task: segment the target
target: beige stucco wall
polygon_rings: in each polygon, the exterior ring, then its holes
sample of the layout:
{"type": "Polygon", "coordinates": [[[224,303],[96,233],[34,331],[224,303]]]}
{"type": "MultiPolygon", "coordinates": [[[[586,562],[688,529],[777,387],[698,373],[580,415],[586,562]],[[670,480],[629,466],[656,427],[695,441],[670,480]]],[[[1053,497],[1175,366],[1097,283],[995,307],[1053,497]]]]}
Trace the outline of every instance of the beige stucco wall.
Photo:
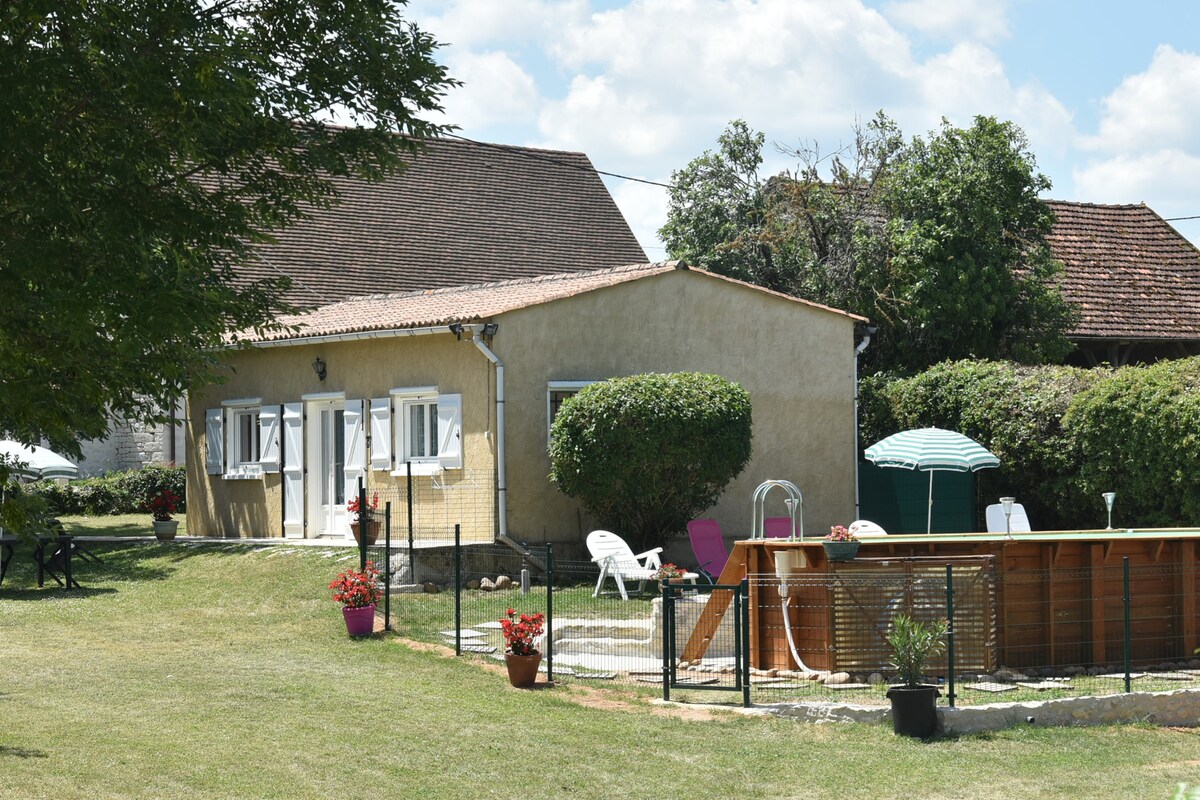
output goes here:
{"type": "MultiPolygon", "coordinates": [[[[754,418],[753,457],[710,514],[719,520],[728,538],[742,538],[748,533],[753,489],[766,478],[794,481],[804,494],[806,532],[823,535],[831,524],[849,524],[854,511],[853,319],[696,272],[674,271],[501,315],[493,349],[505,364],[509,535],[516,540],[565,542],[577,547],[594,525],[577,502],[559,493],[548,480],[547,433],[547,382],[600,379],[646,372],[695,371],[716,373],[743,385],[750,393],[754,418]]],[[[469,516],[491,523],[493,448],[495,440],[494,369],[470,341],[439,333],[434,335],[269,348],[233,353],[229,382],[191,395],[188,416],[188,472],[189,532],[215,536],[282,536],[282,495],[278,473],[253,481],[228,481],[204,473],[204,411],[226,399],[261,397],[264,404],[298,402],[303,394],[344,391],[349,399],[381,397],[394,387],[436,385],[440,392],[463,394],[464,464],[487,492],[422,494],[425,503],[446,497],[460,504],[443,516],[461,515],[463,498],[473,496],[489,506],[469,516]],[[310,365],[318,354],[328,363],[328,380],[319,383],[310,365]]],[[[372,487],[403,481],[372,471],[372,487]]],[[[785,515],[780,493],[767,508],[769,516],[785,515]]]]}
{"type": "MultiPolygon", "coordinates": [[[[283,497],[279,472],[253,480],[229,480],[205,474],[205,409],[219,407],[223,400],[260,397],[264,405],[299,402],[305,394],[344,392],[347,399],[384,398],[392,388],[436,386],[439,392],[463,394],[463,470],[447,470],[439,480],[457,486],[473,476],[484,476],[477,483],[482,491],[430,491],[430,477],[415,478],[415,494],[423,498],[421,521],[429,528],[463,522],[466,539],[494,536],[494,504],[489,476],[494,472],[494,440],[493,371],[491,365],[466,337],[461,342],[448,332],[433,335],[266,348],[228,353],[228,382],[190,393],[187,418],[188,533],[222,537],[282,537],[283,497]],[[319,381],[311,365],[318,354],[327,364],[327,380],[319,381]],[[463,504],[472,502],[482,505],[462,514],[463,504]]],[[[403,496],[387,489],[403,486],[405,477],[392,478],[387,472],[371,470],[368,486],[381,492],[381,503],[403,496]]],[[[395,509],[403,522],[404,508],[395,509]]]]}
{"type": "MultiPolygon", "coordinates": [[[[798,485],[805,499],[805,533],[826,534],[831,524],[847,524],[853,519],[855,463],[853,389],[854,319],[696,272],[675,271],[503,315],[493,348],[506,365],[507,438],[510,535],[517,539],[579,543],[595,525],[574,501],[557,492],[548,480],[547,431],[547,385],[548,381],[602,379],[645,372],[696,371],[718,374],[741,384],[750,393],[754,422],[753,459],[708,515],[718,519],[727,538],[743,538],[748,534],[753,490],[765,479],[788,479],[798,485]]],[[[785,516],[781,492],[775,491],[767,507],[768,516],[785,516]]]]}

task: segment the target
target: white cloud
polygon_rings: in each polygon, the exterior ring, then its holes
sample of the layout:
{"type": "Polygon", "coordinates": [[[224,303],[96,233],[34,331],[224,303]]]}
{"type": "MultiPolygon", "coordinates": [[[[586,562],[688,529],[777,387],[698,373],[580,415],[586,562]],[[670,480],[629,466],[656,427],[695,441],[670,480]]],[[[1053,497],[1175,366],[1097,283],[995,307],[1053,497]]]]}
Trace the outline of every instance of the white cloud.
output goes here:
{"type": "Polygon", "coordinates": [[[667,258],[665,249],[657,234],[658,229],[664,224],[667,215],[668,201],[667,190],[656,186],[634,182],[617,182],[609,180],[610,190],[636,237],[651,261],[663,260],[667,258]]]}
{"type": "Polygon", "coordinates": [[[501,123],[526,121],[535,117],[541,100],[534,78],[524,70],[506,53],[492,51],[480,53],[468,52],[455,55],[448,63],[448,70],[464,85],[449,92],[444,103],[446,119],[466,131],[470,131],[501,123]]]}
{"type": "Polygon", "coordinates": [[[1126,203],[1145,201],[1163,216],[1200,213],[1196,207],[1196,186],[1200,184],[1200,155],[1169,147],[1139,154],[1123,154],[1090,163],[1074,172],[1075,189],[1079,196],[1091,202],[1126,203]]]}
{"type": "Polygon", "coordinates": [[[1195,101],[1200,95],[1200,55],[1178,51],[1166,45],[1159,47],[1146,71],[1126,78],[1103,102],[1104,112],[1097,135],[1086,142],[1091,148],[1104,151],[1128,153],[1168,147],[1196,147],[1200,142],[1200,108],[1195,101]]]}
{"type": "Polygon", "coordinates": [[[408,5],[405,13],[438,41],[457,48],[492,47],[519,42],[533,41],[554,37],[556,31],[569,19],[586,14],[588,6],[587,0],[467,0],[444,2],[440,0],[416,0],[408,5]]]}
{"type": "Polygon", "coordinates": [[[965,37],[979,41],[992,42],[1007,38],[1009,31],[1007,18],[1008,4],[997,0],[906,0],[884,4],[883,11],[888,18],[900,25],[943,40],[953,40],[965,37]]]}

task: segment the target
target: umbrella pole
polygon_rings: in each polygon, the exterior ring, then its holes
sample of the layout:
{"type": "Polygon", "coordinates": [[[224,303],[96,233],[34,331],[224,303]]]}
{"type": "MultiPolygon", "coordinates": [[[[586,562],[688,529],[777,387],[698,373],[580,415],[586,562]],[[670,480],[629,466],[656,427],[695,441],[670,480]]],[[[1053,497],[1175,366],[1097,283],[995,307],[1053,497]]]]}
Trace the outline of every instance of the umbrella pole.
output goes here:
{"type": "Polygon", "coordinates": [[[929,470],[929,489],[928,502],[927,525],[927,534],[931,533],[931,524],[933,500],[932,495],[934,470],[929,470]]]}

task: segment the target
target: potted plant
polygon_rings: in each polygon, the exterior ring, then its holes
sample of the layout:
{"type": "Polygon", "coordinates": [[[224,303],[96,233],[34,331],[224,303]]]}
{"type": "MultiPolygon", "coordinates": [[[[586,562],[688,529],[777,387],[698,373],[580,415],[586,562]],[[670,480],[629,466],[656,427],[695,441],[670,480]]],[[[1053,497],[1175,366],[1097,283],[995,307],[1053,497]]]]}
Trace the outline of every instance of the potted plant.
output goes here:
{"type": "Polygon", "coordinates": [[[355,515],[355,520],[350,526],[356,542],[362,543],[360,531],[365,527],[366,545],[374,545],[378,537],[380,526],[380,521],[372,518],[380,503],[377,491],[367,501],[364,508],[360,508],[359,497],[354,495],[347,503],[346,507],[348,512],[355,515]]]}
{"type": "Polygon", "coordinates": [[[904,684],[888,688],[887,696],[891,702],[893,729],[896,734],[926,738],[932,736],[937,727],[936,700],[940,693],[936,686],[921,683],[927,662],[941,653],[949,624],[943,619],[922,623],[902,613],[893,617],[887,640],[892,652],[892,664],[904,684]]]}
{"type": "Polygon", "coordinates": [[[687,571],[668,561],[660,566],[653,576],[653,582],[656,588],[660,586],[662,581],[666,581],[671,584],[681,584],[685,582],[684,577],[687,571]]]}
{"type": "Polygon", "coordinates": [[[173,540],[176,536],[179,521],[172,519],[172,515],[179,507],[179,496],[168,488],[160,490],[147,501],[146,505],[153,518],[153,528],[157,539],[161,541],[173,540]]]}
{"type": "Polygon", "coordinates": [[[328,586],[333,592],[332,599],[343,604],[343,615],[348,634],[353,637],[370,635],[373,631],[376,604],[382,596],[382,589],[378,582],[379,571],[369,560],[362,571],[352,569],[341,572],[328,586]]]}
{"type": "Polygon", "coordinates": [[[542,635],[544,628],[544,615],[540,613],[531,615],[523,614],[518,615],[513,608],[507,608],[505,619],[500,620],[501,629],[506,643],[505,658],[511,685],[517,688],[528,688],[534,685],[542,654],[535,646],[536,640],[542,635]]]}
{"type": "Polygon", "coordinates": [[[823,539],[823,545],[827,559],[831,561],[845,561],[852,560],[858,552],[860,541],[846,527],[839,525],[831,526],[831,532],[823,539]]]}

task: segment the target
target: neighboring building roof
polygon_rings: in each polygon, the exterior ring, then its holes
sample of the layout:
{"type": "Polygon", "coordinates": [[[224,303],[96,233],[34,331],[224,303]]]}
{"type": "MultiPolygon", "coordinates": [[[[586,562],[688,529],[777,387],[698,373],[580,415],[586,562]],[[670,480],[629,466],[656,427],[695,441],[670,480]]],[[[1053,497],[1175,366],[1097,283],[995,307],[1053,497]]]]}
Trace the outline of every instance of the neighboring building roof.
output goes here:
{"type": "Polygon", "coordinates": [[[1057,219],[1047,240],[1054,256],[1065,264],[1061,287],[1065,297],[1081,310],[1081,321],[1069,335],[1072,339],[1109,338],[1149,340],[1200,340],[1200,251],[1146,205],[1107,205],[1047,200],[1057,219]]]}
{"type": "Polygon", "coordinates": [[[302,314],[280,318],[279,322],[296,330],[274,332],[262,337],[244,332],[235,339],[247,342],[278,342],[379,331],[399,330],[483,321],[504,313],[676,270],[684,270],[744,287],[809,307],[823,310],[858,321],[866,321],[861,317],[730,278],[690,268],[677,262],[658,262],[469,285],[401,293],[372,295],[336,302],[302,314]]]}
{"type": "Polygon", "coordinates": [[[380,182],[349,178],[332,178],[341,199],[330,209],[311,209],[308,218],[275,235],[279,243],[260,248],[261,257],[237,269],[245,280],[290,276],[294,285],[284,298],[300,306],[316,306],[354,296],[453,286],[645,262],[646,256],[586,154],[464,142],[428,139],[423,152],[411,157],[405,170],[380,182]]]}

